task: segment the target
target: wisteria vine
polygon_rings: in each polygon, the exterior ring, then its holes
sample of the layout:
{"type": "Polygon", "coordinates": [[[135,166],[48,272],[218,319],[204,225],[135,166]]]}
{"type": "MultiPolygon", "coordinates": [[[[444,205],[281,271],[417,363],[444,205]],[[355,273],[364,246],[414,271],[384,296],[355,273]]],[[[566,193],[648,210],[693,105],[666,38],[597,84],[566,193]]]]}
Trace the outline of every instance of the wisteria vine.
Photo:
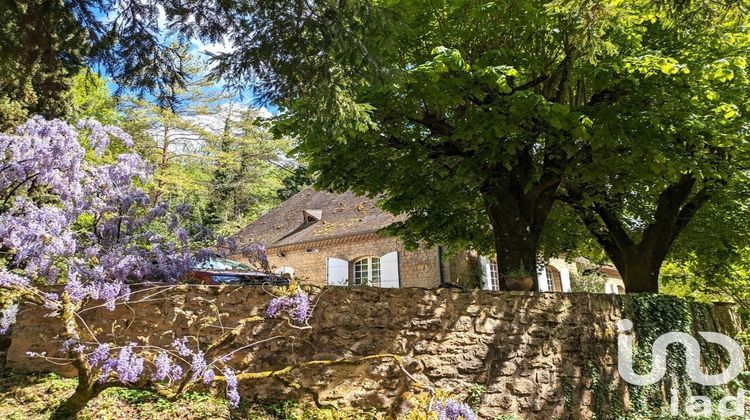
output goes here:
{"type": "MultiPolygon", "coordinates": [[[[151,179],[151,167],[135,153],[108,154],[110,144],[117,141],[126,147],[132,146],[132,139],[120,129],[90,119],[82,121],[75,128],[63,121],[34,117],[10,134],[0,134],[0,244],[1,249],[0,288],[12,291],[15,302],[0,310],[0,333],[7,333],[15,321],[21,301],[43,306],[66,326],[66,336],[61,351],[78,370],[80,383],[90,384],[83,391],[87,399],[109,386],[132,386],[145,387],[160,383],[159,391],[175,386],[179,393],[196,383],[211,384],[219,376],[225,381],[227,398],[233,407],[239,403],[237,376],[224,357],[210,357],[187,337],[176,338],[168,349],[129,343],[123,346],[99,342],[80,316],[83,312],[99,307],[114,310],[117,305],[138,303],[164,291],[167,286],[184,277],[193,263],[221,250],[242,254],[251,262],[265,269],[269,268],[263,245],[252,244],[242,250],[232,239],[221,239],[210,249],[204,247],[212,237],[205,228],[188,224],[190,209],[183,205],[171,208],[165,203],[152,203],[144,188],[151,179]],[[155,281],[158,285],[132,291],[131,284],[155,281]]],[[[284,304],[296,322],[305,322],[310,314],[308,296],[299,293],[294,303],[284,304]]],[[[28,352],[28,356],[50,358],[47,354],[28,352]]]]}
{"type": "MultiPolygon", "coordinates": [[[[132,305],[153,300],[170,289],[189,272],[191,266],[217,253],[241,254],[246,261],[267,272],[271,269],[263,246],[255,243],[243,246],[228,238],[214,239],[208,230],[190,223],[190,208],[183,205],[172,207],[162,202],[152,202],[145,189],[152,178],[150,166],[135,153],[114,154],[109,146],[114,141],[127,148],[133,140],[119,128],[86,119],[74,127],[63,121],[34,117],[10,134],[0,134],[0,281],[0,288],[10,292],[13,302],[0,310],[0,333],[7,333],[26,304],[46,308],[48,316],[59,321],[64,331],[61,352],[65,357],[31,352],[26,354],[60,364],[72,364],[78,372],[78,385],[74,394],[58,408],[59,414],[73,415],[106,388],[115,387],[146,389],[173,400],[194,387],[223,383],[229,404],[235,408],[240,402],[239,383],[244,379],[264,377],[250,372],[237,372],[229,363],[236,353],[284,336],[266,338],[220,354],[246,325],[270,318],[286,318],[291,328],[308,329],[314,306],[309,295],[296,284],[274,290],[263,317],[250,317],[231,327],[220,326],[223,334],[207,346],[193,337],[178,337],[168,346],[131,342],[121,345],[104,341],[86,324],[84,313],[99,308],[113,310],[119,305],[132,305]]],[[[398,356],[383,354],[362,357],[357,360],[346,358],[328,361],[332,363],[354,363],[390,359],[410,378],[398,356]]],[[[270,374],[284,375],[295,369],[318,365],[322,362],[317,360],[286,367],[270,374]]]]}

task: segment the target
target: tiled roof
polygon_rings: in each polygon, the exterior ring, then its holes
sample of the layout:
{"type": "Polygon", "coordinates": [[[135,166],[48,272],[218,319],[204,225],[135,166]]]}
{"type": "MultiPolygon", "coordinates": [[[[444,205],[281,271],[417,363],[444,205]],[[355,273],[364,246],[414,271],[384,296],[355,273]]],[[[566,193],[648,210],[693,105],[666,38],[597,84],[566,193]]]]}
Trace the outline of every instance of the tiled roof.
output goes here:
{"type": "Polygon", "coordinates": [[[272,248],[282,246],[364,234],[375,232],[405,218],[395,216],[375,206],[375,199],[355,195],[349,192],[339,194],[320,191],[309,188],[295,195],[276,208],[265,214],[233,236],[241,243],[258,242],[272,248]],[[305,212],[316,216],[320,214],[321,221],[306,221],[305,212]]]}

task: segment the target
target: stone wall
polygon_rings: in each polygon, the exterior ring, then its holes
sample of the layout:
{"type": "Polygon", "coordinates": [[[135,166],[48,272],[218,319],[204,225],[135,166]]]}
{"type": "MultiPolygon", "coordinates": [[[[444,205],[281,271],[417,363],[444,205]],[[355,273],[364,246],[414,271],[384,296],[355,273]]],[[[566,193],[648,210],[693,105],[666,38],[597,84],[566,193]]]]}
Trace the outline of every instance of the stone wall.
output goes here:
{"type": "MultiPolygon", "coordinates": [[[[320,288],[305,286],[318,299],[310,330],[290,329],[284,320],[266,321],[241,333],[235,347],[278,335],[286,337],[238,353],[233,362],[244,370],[254,371],[310,360],[388,353],[404,355],[407,369],[420,381],[463,395],[478,383],[486,388],[479,412],[484,419],[512,412],[521,418],[591,418],[594,412],[604,419],[613,406],[629,409],[627,386],[619,382],[616,370],[616,323],[621,317],[622,297],[606,295],[515,292],[463,292],[447,289],[320,288]],[[605,403],[595,389],[603,383],[608,384],[605,403]]],[[[110,311],[98,309],[85,313],[93,329],[120,344],[134,341],[167,346],[176,336],[193,335],[205,344],[240,319],[262,313],[269,296],[259,288],[179,286],[145,303],[110,311]]],[[[394,412],[402,410],[409,393],[405,377],[391,362],[333,367],[319,366],[296,371],[291,377],[300,387],[294,390],[273,379],[243,384],[242,393],[247,398],[279,400],[286,398],[313,399],[320,405],[377,407],[394,412]]],[[[55,355],[60,345],[59,329],[37,309],[26,307],[19,314],[8,355],[8,366],[15,369],[50,370],[72,375],[71,367],[48,364],[24,356],[28,350],[55,355]]],[[[716,319],[731,319],[730,308],[717,306],[709,310],[717,312],[716,319]]]]}

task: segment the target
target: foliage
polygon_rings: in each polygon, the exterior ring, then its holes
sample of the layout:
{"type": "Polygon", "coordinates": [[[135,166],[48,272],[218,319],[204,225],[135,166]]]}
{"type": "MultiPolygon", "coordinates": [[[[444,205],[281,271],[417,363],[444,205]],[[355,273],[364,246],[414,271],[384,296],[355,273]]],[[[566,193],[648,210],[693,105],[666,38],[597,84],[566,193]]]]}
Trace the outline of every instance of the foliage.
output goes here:
{"type": "Polygon", "coordinates": [[[226,93],[217,91],[203,75],[204,63],[184,50],[182,54],[187,78],[186,87],[174,90],[173,95],[182,105],[174,109],[168,108],[140,99],[131,98],[124,103],[124,129],[134,137],[136,150],[156,166],[154,181],[149,187],[152,199],[178,203],[191,203],[191,219],[212,229],[221,234],[231,235],[279,202],[275,191],[281,188],[283,178],[294,164],[285,157],[292,145],[288,138],[274,138],[269,134],[267,116],[260,110],[246,107],[233,101],[226,93]]]}
{"type": "Polygon", "coordinates": [[[277,191],[278,197],[280,200],[284,201],[290,198],[297,193],[314,183],[314,179],[310,174],[307,167],[304,165],[298,165],[286,176],[282,180],[282,187],[277,191]]]}
{"type": "Polygon", "coordinates": [[[521,263],[520,267],[507,271],[504,274],[505,277],[535,277],[535,270],[532,268],[527,268],[521,263]]]}
{"type": "MultiPolygon", "coordinates": [[[[300,137],[300,149],[321,187],[378,195],[388,211],[410,214],[409,220],[394,227],[411,245],[423,240],[486,251],[495,247],[501,271],[535,265],[541,234],[564,179],[569,201],[581,212],[606,210],[632,222],[630,234],[637,238],[651,220],[656,200],[678,189],[699,192],[681,201],[679,223],[670,225],[671,233],[655,236],[648,274],[634,273],[633,262],[625,263],[601,234],[597,237],[628,281],[653,284],[658,268],[675,237],[711,195],[732,179],[743,144],[739,135],[743,126],[746,43],[742,7],[700,1],[673,7],[659,2],[611,2],[531,1],[505,7],[495,2],[323,3],[291,7],[285,2],[259,3],[246,10],[219,3],[202,3],[205,20],[193,23],[186,14],[174,10],[174,28],[213,41],[229,26],[234,50],[214,56],[215,72],[236,85],[251,81],[261,94],[286,108],[277,130],[300,137]]],[[[584,220],[593,233],[599,232],[597,214],[584,220]]],[[[557,253],[554,242],[548,242],[544,253],[557,253]]]]}
{"type": "MultiPolygon", "coordinates": [[[[633,361],[636,372],[646,372],[651,368],[652,356],[651,351],[654,340],[661,335],[668,332],[683,332],[694,336],[697,331],[715,330],[716,326],[711,304],[696,303],[670,296],[660,295],[634,294],[625,296],[618,296],[623,317],[633,321],[636,343],[633,361]]],[[[629,386],[631,411],[626,418],[665,418],[664,407],[673,388],[678,390],[680,401],[684,403],[689,395],[706,395],[716,402],[729,391],[744,386],[736,381],[725,386],[704,387],[695,383],[688,377],[685,367],[685,348],[681,346],[671,346],[667,361],[667,373],[661,381],[649,386],[629,386]]],[[[710,345],[700,336],[701,350],[701,363],[711,374],[719,371],[727,362],[727,355],[715,346],[710,345]]],[[[617,417],[624,415],[622,405],[616,401],[610,401],[611,390],[601,389],[597,398],[602,400],[602,406],[596,411],[604,413],[604,404],[608,404],[615,410],[611,414],[617,417]]]]}
{"type": "Polygon", "coordinates": [[[669,293],[688,296],[699,301],[729,301],[737,303],[742,316],[750,315],[747,295],[750,251],[750,227],[747,210],[750,205],[747,182],[741,182],[715,196],[703,210],[710,217],[700,217],[691,224],[677,241],[669,263],[665,265],[661,280],[664,291],[669,293]]]}
{"type": "Polygon", "coordinates": [[[732,301],[733,299],[730,294],[719,289],[711,287],[710,284],[718,284],[697,276],[696,273],[691,272],[685,265],[670,261],[663,266],[660,278],[660,293],[676,296],[693,301],[708,303],[732,301]]]}
{"type": "MultiPolygon", "coordinates": [[[[217,398],[207,392],[189,392],[178,402],[172,402],[144,391],[114,388],[106,390],[79,415],[78,419],[119,418],[125,416],[132,418],[149,418],[157,420],[168,420],[178,418],[200,418],[223,419],[239,418],[263,420],[283,419],[288,420],[343,420],[347,419],[368,420],[384,417],[376,412],[362,409],[323,409],[307,404],[291,401],[273,403],[243,402],[239,407],[232,409],[225,400],[217,398]]],[[[35,374],[21,373],[5,370],[0,376],[0,417],[15,420],[34,418],[48,418],[52,410],[76,388],[76,380],[62,378],[54,374],[35,374]]]]}
{"type": "Polygon", "coordinates": [[[46,0],[7,1],[0,4],[0,131],[6,131],[24,121],[32,115],[39,114],[48,117],[68,117],[73,109],[70,92],[74,75],[81,69],[84,56],[88,54],[90,45],[85,32],[70,9],[62,2],[46,0]]]}
{"type": "Polygon", "coordinates": [[[607,84],[607,94],[616,97],[616,101],[605,106],[595,103],[587,109],[593,123],[590,143],[576,166],[575,174],[565,186],[571,202],[592,234],[600,243],[619,270],[629,291],[656,291],[659,271],[673,244],[694,218],[707,217],[709,224],[723,223],[718,214],[698,211],[722,190],[736,188],[737,182],[744,182],[748,153],[745,132],[747,128],[746,90],[748,82],[746,60],[750,45],[744,33],[746,23],[742,7],[735,8],[697,1],[677,12],[667,9],[655,9],[644,15],[631,16],[646,22],[633,36],[639,38],[638,47],[649,52],[636,57],[622,53],[611,63],[597,66],[597,71],[607,84]]]}
{"type": "Polygon", "coordinates": [[[266,318],[277,318],[285,313],[291,321],[298,325],[304,325],[310,317],[312,310],[309,295],[300,288],[298,283],[292,282],[286,289],[282,291],[270,301],[265,313],[266,318]]]}
{"type": "Polygon", "coordinates": [[[466,402],[473,410],[477,410],[481,407],[482,397],[487,391],[485,386],[479,384],[475,384],[468,390],[468,394],[466,398],[466,402]]]}
{"type": "Polygon", "coordinates": [[[275,138],[269,133],[267,117],[255,109],[250,109],[232,104],[225,104],[216,110],[215,115],[223,119],[222,124],[203,133],[206,140],[205,151],[211,159],[210,165],[211,175],[209,200],[206,206],[204,221],[208,225],[216,228],[218,232],[226,234],[234,233],[259,216],[280,202],[277,196],[289,171],[295,171],[293,162],[285,158],[293,144],[287,137],[275,138]]]}
{"type": "MultiPolygon", "coordinates": [[[[563,0],[514,1],[509,8],[494,2],[293,2],[162,1],[149,3],[133,0],[118,2],[118,13],[108,14],[113,5],[92,0],[71,0],[67,11],[54,9],[67,26],[51,31],[79,41],[80,51],[56,43],[49,48],[51,55],[65,54],[103,64],[119,85],[152,92],[161,108],[178,111],[181,95],[191,82],[190,60],[185,60],[185,42],[196,39],[209,43],[230,43],[233,48],[213,55],[211,77],[223,77],[231,87],[253,86],[256,94],[283,107],[277,131],[300,137],[299,151],[321,187],[381,196],[381,204],[390,212],[411,214],[409,220],[393,227],[411,246],[423,241],[497,252],[501,272],[535,265],[537,256],[572,250],[571,234],[541,236],[548,219],[562,215],[553,210],[559,188],[564,186],[567,200],[583,217],[583,221],[621,271],[630,290],[655,290],[658,272],[676,239],[705,204],[722,190],[734,190],[745,162],[747,37],[744,4],[735,2],[578,2],[563,0]],[[173,35],[162,40],[165,23],[173,35]]],[[[220,225],[233,217],[217,213],[224,193],[206,208],[208,221],[220,225]]],[[[26,10],[13,10],[3,29],[13,32],[26,10]]],[[[19,119],[24,113],[9,99],[0,98],[0,107],[19,119]]],[[[19,37],[9,37],[7,52],[18,54],[19,37]]],[[[212,177],[220,187],[227,182],[221,168],[212,177]]],[[[29,28],[43,27],[45,22],[34,22],[29,28]]],[[[296,173],[288,181],[299,185],[296,173]]]]}
{"type": "Polygon", "coordinates": [[[71,98],[73,106],[73,112],[69,119],[75,121],[86,118],[92,118],[104,124],[116,124],[119,120],[119,116],[116,109],[116,101],[111,95],[105,79],[91,71],[83,70],[74,76],[73,81],[71,98]]]}
{"type": "MultiPolygon", "coordinates": [[[[132,139],[117,127],[101,124],[94,119],[81,120],[76,129],[62,121],[34,117],[10,135],[0,135],[3,157],[0,186],[4,201],[0,214],[0,237],[5,264],[0,270],[0,289],[10,289],[19,300],[4,307],[0,316],[0,329],[5,334],[18,313],[20,303],[37,306],[60,326],[61,356],[27,352],[28,356],[75,367],[78,378],[75,392],[54,411],[53,418],[68,418],[83,410],[90,401],[110,387],[146,391],[171,401],[183,397],[192,390],[214,384],[225,392],[230,406],[236,407],[240,404],[239,381],[271,377],[283,377],[293,371],[313,365],[360,364],[388,359],[405,372],[402,359],[398,355],[384,354],[329,360],[302,361],[270,372],[236,372],[232,363],[241,352],[248,352],[258,344],[283,338],[280,334],[228,350],[228,346],[250,326],[265,321],[261,316],[249,316],[227,327],[213,316],[199,316],[205,324],[222,332],[208,344],[193,336],[174,337],[170,345],[162,346],[147,342],[110,343],[101,330],[90,327],[82,314],[96,309],[111,310],[150,301],[156,295],[175,287],[174,283],[184,278],[194,263],[220,252],[242,255],[249,263],[266,272],[271,269],[262,244],[252,243],[241,248],[231,239],[219,238],[214,243],[210,231],[189,221],[190,208],[183,205],[171,207],[166,203],[151,200],[143,186],[149,184],[151,173],[137,154],[123,153],[106,160],[106,152],[113,139],[124,147],[132,145],[132,139]],[[87,150],[78,143],[88,139],[87,150]]],[[[308,321],[314,309],[309,297],[295,282],[277,290],[266,311],[268,318],[285,318],[291,328],[310,329],[308,321]]]]}
{"type": "Polygon", "coordinates": [[[604,290],[604,285],[607,277],[595,270],[589,271],[575,275],[571,274],[571,286],[572,292],[579,293],[602,293],[604,290]]]}

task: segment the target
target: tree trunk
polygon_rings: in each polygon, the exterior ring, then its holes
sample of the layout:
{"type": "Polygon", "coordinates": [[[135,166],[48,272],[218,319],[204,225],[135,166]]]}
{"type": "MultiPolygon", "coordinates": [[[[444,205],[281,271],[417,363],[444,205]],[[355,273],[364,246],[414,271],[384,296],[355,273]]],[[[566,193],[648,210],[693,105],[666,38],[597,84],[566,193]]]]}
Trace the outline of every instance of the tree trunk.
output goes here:
{"type": "MultiPolygon", "coordinates": [[[[544,225],[554,202],[551,193],[540,194],[532,192],[526,193],[517,190],[513,184],[504,184],[508,187],[503,188],[502,184],[493,186],[492,190],[484,195],[485,208],[492,226],[499,274],[501,278],[500,285],[501,289],[508,290],[501,277],[515,272],[524,271],[530,275],[533,281],[532,290],[538,290],[537,264],[538,260],[539,242],[544,225]]],[[[557,188],[553,185],[552,192],[557,188]]]]}
{"type": "MultiPolygon", "coordinates": [[[[78,413],[86,407],[87,403],[98,395],[105,387],[97,383],[91,374],[91,368],[86,359],[83,353],[75,353],[69,352],[69,356],[73,358],[72,365],[78,370],[78,383],[75,392],[65,401],[61,403],[51,415],[51,419],[66,419],[75,418],[78,413]]],[[[76,342],[80,342],[80,338],[79,329],[75,315],[76,306],[72,301],[68,291],[61,294],[62,306],[62,311],[60,315],[60,319],[63,323],[65,330],[68,339],[72,339],[76,342]]]]}
{"type": "Polygon", "coordinates": [[[666,188],[659,195],[653,219],[644,229],[639,242],[635,241],[623,222],[624,217],[611,207],[610,200],[605,198],[604,203],[587,207],[582,204],[582,191],[572,184],[568,188],[568,201],[578,213],[583,223],[600,244],[619,271],[628,293],[658,293],[658,282],[661,266],[666,259],[674,241],[692,219],[696,213],[711,197],[716,190],[716,185],[705,185],[691,196],[697,180],[690,174],[685,174],[677,181],[666,188]]]}
{"type": "Polygon", "coordinates": [[[97,396],[99,392],[92,386],[86,382],[79,379],[79,383],[75,391],[68,399],[61,403],[51,415],[50,419],[56,420],[71,419],[76,418],[77,414],[81,412],[91,400],[97,396]]]}
{"type": "MultiPolygon", "coordinates": [[[[627,293],[659,293],[659,285],[658,281],[661,266],[665,258],[662,257],[644,259],[634,258],[620,258],[614,263],[623,280],[627,293]]],[[[640,255],[649,254],[643,253],[635,252],[636,257],[640,255]]]]}

